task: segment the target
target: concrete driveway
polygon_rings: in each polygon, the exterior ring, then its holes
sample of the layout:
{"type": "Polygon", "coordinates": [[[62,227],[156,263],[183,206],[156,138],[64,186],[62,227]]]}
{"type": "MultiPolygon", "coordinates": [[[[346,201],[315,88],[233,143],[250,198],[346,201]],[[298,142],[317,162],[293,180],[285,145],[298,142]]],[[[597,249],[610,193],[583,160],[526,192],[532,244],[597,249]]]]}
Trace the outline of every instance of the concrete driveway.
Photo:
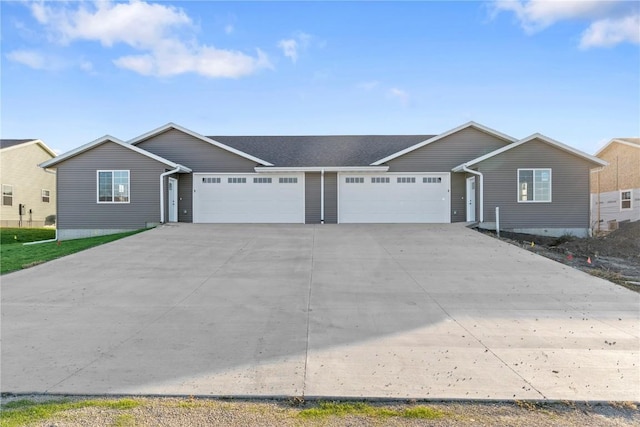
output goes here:
{"type": "Polygon", "coordinates": [[[495,399],[640,400],[640,295],[466,228],[462,225],[209,225],[181,224],[165,226],[1,278],[1,391],[78,394],[158,394],[267,396],[495,399]]]}

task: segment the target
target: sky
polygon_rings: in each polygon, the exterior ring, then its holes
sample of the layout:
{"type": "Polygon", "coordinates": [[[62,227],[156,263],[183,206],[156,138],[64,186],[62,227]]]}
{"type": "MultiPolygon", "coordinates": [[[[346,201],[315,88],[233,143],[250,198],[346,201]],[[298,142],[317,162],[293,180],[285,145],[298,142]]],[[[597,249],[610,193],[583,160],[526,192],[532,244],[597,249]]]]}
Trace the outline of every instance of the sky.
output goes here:
{"type": "Polygon", "coordinates": [[[91,2],[69,1],[0,1],[1,28],[0,131],[1,138],[39,138],[60,154],[108,134],[125,141],[172,122],[204,135],[295,135],[440,134],[471,120],[519,139],[537,132],[592,155],[611,138],[640,136],[640,1],[562,1],[544,0],[444,2],[430,1],[395,2],[333,1],[316,2],[106,1],[91,2]]]}

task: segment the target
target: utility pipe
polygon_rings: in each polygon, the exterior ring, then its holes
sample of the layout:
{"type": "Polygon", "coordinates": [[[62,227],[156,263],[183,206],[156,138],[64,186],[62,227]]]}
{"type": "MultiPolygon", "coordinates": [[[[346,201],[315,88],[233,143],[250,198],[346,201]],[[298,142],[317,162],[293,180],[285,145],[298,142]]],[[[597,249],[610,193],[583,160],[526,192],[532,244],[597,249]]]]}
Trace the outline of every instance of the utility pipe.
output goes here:
{"type": "Polygon", "coordinates": [[[479,217],[480,219],[480,223],[484,223],[484,212],[483,197],[484,191],[483,174],[477,171],[470,169],[465,165],[463,165],[462,168],[465,172],[478,176],[479,176],[480,196],[480,213],[479,217]]]}
{"type": "Polygon", "coordinates": [[[177,173],[183,169],[181,167],[177,167],[176,169],[163,173],[160,176],[160,223],[164,223],[165,216],[164,201],[164,178],[169,175],[176,173],[177,173]]]}
{"type": "Polygon", "coordinates": [[[500,235],[500,220],[499,211],[499,207],[496,207],[495,209],[496,225],[496,230],[497,236],[499,239],[500,235]]]}
{"type": "Polygon", "coordinates": [[[32,245],[44,243],[54,242],[58,240],[58,229],[56,228],[55,232],[55,236],[57,236],[53,239],[50,239],[38,241],[28,242],[22,244],[24,245],[32,245]]]}
{"type": "Polygon", "coordinates": [[[324,208],[325,199],[324,194],[324,169],[321,169],[321,190],[320,188],[321,196],[321,205],[320,220],[321,224],[324,224],[324,215],[325,217],[324,208]]]}

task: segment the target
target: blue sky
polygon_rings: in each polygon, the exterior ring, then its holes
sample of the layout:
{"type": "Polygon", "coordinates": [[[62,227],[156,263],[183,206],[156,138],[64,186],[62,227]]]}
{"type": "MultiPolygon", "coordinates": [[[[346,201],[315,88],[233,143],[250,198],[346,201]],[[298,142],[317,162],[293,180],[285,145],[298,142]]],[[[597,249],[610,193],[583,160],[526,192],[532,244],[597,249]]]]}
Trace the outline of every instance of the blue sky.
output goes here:
{"type": "Polygon", "coordinates": [[[204,135],[404,134],[438,134],[471,120],[520,139],[537,132],[592,154],[610,138],[640,136],[640,3],[633,1],[524,1],[450,2],[182,2],[178,1],[88,2],[0,2],[2,31],[1,68],[1,138],[40,138],[57,152],[65,152],[107,134],[127,140],[172,121],[204,135]]]}

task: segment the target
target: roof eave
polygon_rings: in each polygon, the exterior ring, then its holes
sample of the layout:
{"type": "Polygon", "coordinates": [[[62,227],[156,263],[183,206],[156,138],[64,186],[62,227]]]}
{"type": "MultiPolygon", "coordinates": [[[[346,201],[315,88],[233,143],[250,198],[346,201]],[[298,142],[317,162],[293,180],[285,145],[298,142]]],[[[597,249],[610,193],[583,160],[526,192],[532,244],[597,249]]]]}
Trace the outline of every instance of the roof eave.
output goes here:
{"type": "Polygon", "coordinates": [[[263,160],[224,144],[221,143],[177,124],[170,122],[160,127],[127,141],[130,144],[135,146],[141,142],[161,133],[168,131],[166,130],[174,129],[213,145],[237,155],[265,166],[274,166],[269,162],[263,160]]]}
{"type": "Polygon", "coordinates": [[[413,151],[451,135],[469,127],[475,128],[483,132],[494,136],[508,142],[513,142],[517,140],[510,136],[480,124],[473,121],[470,121],[457,127],[435,136],[412,146],[386,157],[371,164],[371,165],[376,166],[389,161],[413,151]]]}

